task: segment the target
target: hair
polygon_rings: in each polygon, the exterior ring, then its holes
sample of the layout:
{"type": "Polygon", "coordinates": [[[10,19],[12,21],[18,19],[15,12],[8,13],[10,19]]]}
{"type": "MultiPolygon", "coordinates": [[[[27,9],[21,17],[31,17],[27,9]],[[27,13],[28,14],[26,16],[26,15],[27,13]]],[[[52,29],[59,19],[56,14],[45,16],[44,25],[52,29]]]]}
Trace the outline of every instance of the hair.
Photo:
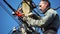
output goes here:
{"type": "Polygon", "coordinates": [[[46,2],[47,2],[49,7],[50,7],[51,4],[50,3],[48,0],[40,0],[46,2]]]}

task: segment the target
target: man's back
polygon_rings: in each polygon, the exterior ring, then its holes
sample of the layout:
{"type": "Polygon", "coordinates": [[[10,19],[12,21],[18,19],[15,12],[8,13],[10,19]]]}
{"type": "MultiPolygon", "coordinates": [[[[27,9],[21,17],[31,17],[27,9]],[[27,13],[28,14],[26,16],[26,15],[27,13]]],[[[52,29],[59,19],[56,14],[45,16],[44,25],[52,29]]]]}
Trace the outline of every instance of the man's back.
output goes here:
{"type": "Polygon", "coordinates": [[[52,14],[53,15],[49,17],[52,17],[47,19],[51,19],[51,21],[48,20],[47,22],[49,23],[44,23],[46,24],[44,25],[49,24],[43,28],[45,28],[45,30],[52,29],[57,31],[59,27],[60,23],[59,22],[59,17],[56,11],[52,9],[48,9],[50,10],[46,10],[48,11],[44,14],[46,15],[50,14],[48,15],[52,14]]]}

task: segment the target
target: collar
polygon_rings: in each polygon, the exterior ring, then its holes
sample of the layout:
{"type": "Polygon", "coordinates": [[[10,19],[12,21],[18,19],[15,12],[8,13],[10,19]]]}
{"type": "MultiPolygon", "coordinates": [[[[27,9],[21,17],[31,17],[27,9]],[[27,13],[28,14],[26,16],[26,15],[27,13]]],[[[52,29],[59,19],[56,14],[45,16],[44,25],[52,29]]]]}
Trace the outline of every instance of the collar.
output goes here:
{"type": "Polygon", "coordinates": [[[51,8],[49,7],[46,9],[45,10],[43,14],[44,14],[51,8]]]}

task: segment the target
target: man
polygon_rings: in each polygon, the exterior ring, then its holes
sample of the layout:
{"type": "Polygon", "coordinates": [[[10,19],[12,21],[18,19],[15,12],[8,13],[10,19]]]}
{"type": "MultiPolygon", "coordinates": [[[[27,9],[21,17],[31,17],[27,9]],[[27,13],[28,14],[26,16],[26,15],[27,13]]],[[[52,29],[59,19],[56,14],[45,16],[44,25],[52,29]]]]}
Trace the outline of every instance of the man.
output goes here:
{"type": "Polygon", "coordinates": [[[50,2],[47,0],[41,0],[40,4],[39,5],[40,7],[39,8],[45,16],[44,17],[40,17],[40,18],[41,19],[37,20],[31,18],[27,18],[27,20],[28,24],[32,25],[36,25],[41,27],[43,31],[44,28],[43,34],[57,34],[57,31],[59,27],[59,16],[58,16],[56,11],[50,8],[50,2]]]}
{"type": "Polygon", "coordinates": [[[57,31],[59,27],[59,16],[58,16],[56,11],[50,8],[50,2],[47,0],[42,0],[39,5],[40,6],[39,9],[46,15],[42,18],[42,22],[45,23],[43,27],[45,31],[44,30],[44,34],[50,34],[48,33],[53,34],[57,34],[57,31]]]}
{"type": "Polygon", "coordinates": [[[24,17],[23,16],[23,20],[27,22],[29,25],[30,26],[38,26],[42,28],[43,32],[43,34],[57,34],[58,29],[60,24],[59,21],[59,17],[56,11],[51,8],[50,6],[50,2],[47,0],[41,0],[40,5],[39,3],[39,8],[42,12],[44,15],[44,17],[40,17],[35,15],[35,17],[33,13],[28,14],[28,16],[24,17]],[[37,17],[37,19],[34,18],[37,17]],[[32,17],[32,15],[33,15],[33,16],[32,17]]]}

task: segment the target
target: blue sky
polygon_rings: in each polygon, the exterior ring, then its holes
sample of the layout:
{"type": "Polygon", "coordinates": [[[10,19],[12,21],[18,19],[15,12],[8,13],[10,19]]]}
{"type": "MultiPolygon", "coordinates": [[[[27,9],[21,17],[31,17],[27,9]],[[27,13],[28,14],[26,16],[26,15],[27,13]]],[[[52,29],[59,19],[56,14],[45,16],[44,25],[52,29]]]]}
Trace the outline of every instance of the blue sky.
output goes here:
{"type": "MultiPolygon", "coordinates": [[[[0,5],[0,34],[7,34],[11,31],[13,27],[17,27],[18,25],[18,23],[6,12],[0,5]]],[[[21,1],[22,0],[6,0],[11,6],[17,10],[17,8],[19,4],[21,1]]],[[[49,0],[51,3],[51,7],[54,8],[58,8],[56,7],[60,6],[60,0],[49,0]]],[[[8,9],[11,15],[12,11],[3,1],[4,0],[0,0],[0,1],[7,9],[7,11],[8,9]]],[[[40,0],[33,0],[36,4],[37,6],[39,4],[40,0]]],[[[59,10],[55,10],[57,11],[59,16],[60,16],[60,9],[57,9],[59,10]]],[[[60,29],[59,29],[57,34],[60,34],[60,29]]],[[[41,32],[41,31],[40,30],[40,32],[41,32]]]]}

